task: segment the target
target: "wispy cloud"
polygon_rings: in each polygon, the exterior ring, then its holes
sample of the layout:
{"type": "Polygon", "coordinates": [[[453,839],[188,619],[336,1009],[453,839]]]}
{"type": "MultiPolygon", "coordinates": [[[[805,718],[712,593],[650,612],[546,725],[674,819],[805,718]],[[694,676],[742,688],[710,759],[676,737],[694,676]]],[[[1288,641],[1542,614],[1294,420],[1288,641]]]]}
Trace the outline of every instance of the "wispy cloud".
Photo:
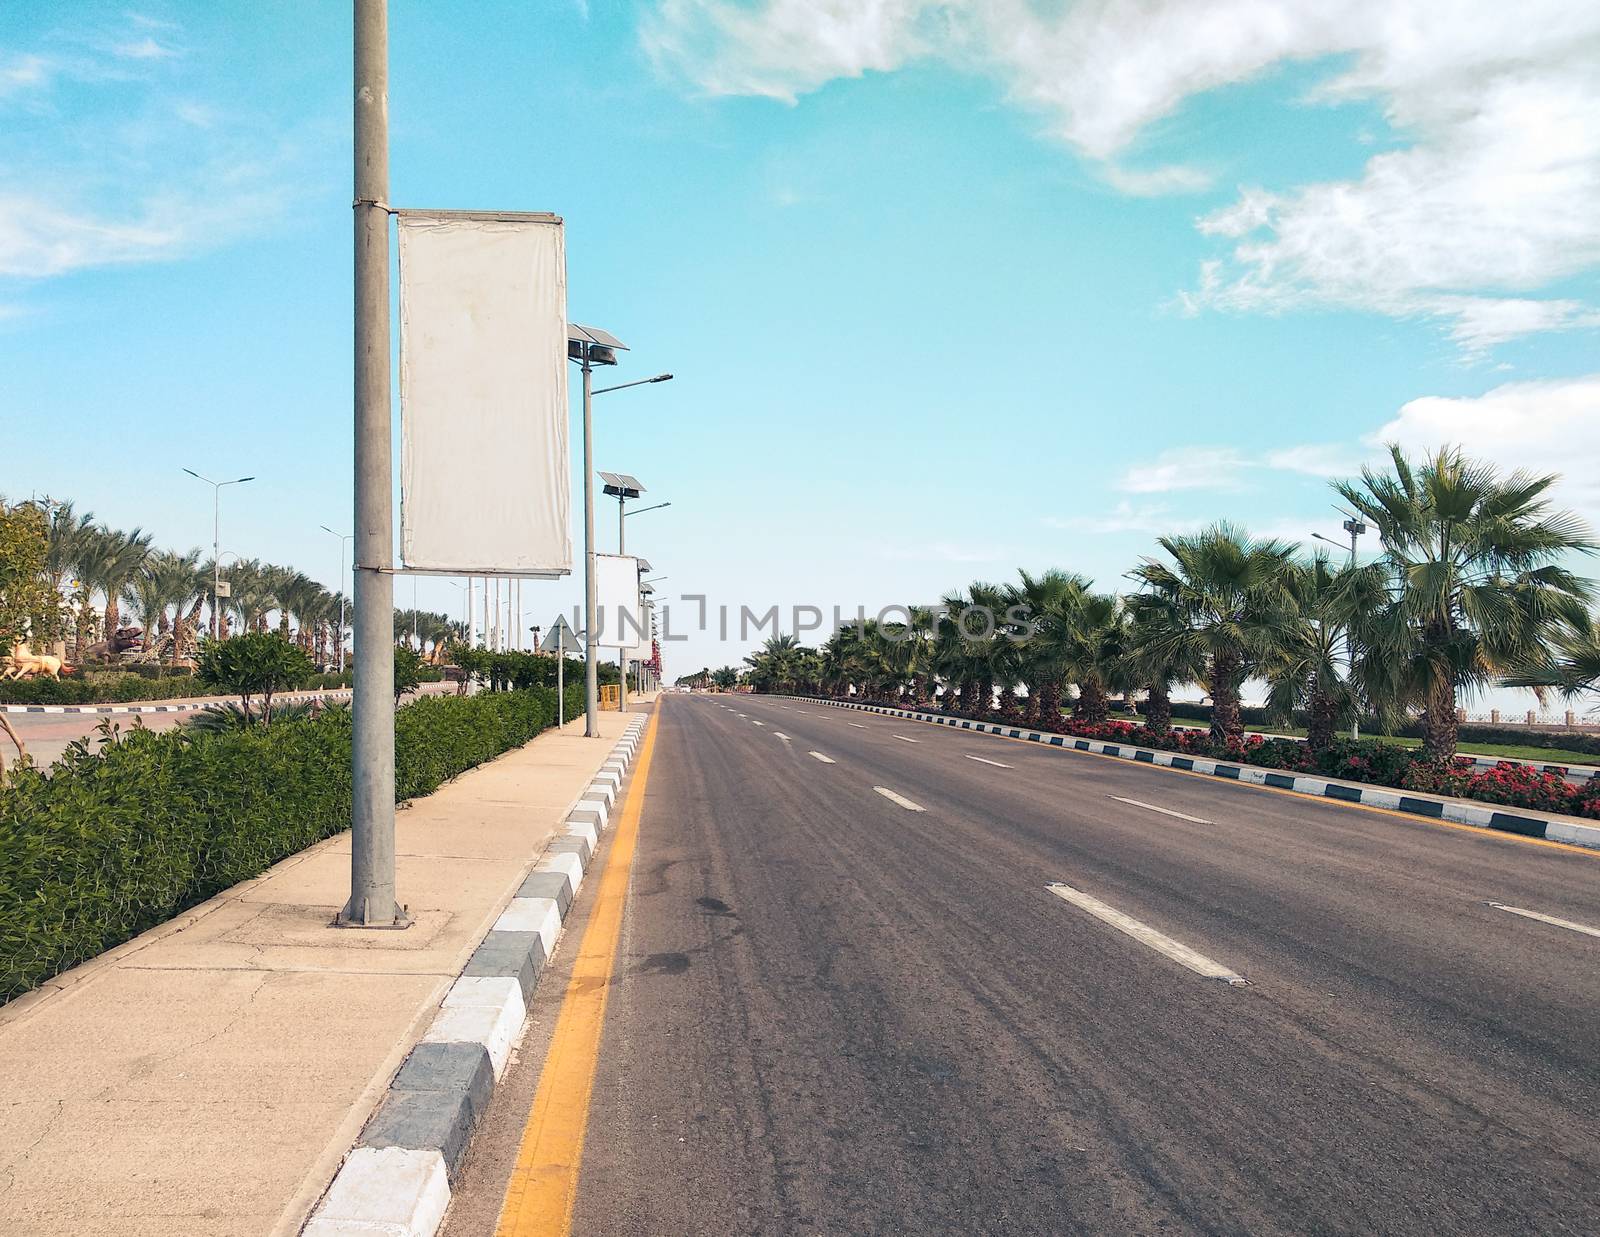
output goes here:
{"type": "Polygon", "coordinates": [[[1164,451],[1152,463],[1137,465],[1127,470],[1118,485],[1119,489],[1132,493],[1164,493],[1188,489],[1236,489],[1249,462],[1243,453],[1231,447],[1186,447],[1164,451]]]}
{"type": "Polygon", "coordinates": [[[1240,490],[1250,472],[1274,471],[1298,473],[1316,477],[1348,476],[1358,471],[1364,454],[1348,446],[1337,444],[1306,444],[1253,454],[1228,446],[1194,446],[1164,450],[1154,461],[1130,467],[1116,486],[1124,492],[1140,494],[1165,493],[1182,490],[1240,490]]]}
{"type": "Polygon", "coordinates": [[[1018,555],[1013,547],[997,544],[969,543],[946,541],[935,541],[926,544],[908,545],[885,545],[880,548],[880,557],[894,561],[933,562],[960,564],[1012,563],[1018,555]]]}
{"type": "Polygon", "coordinates": [[[27,52],[0,59],[0,100],[43,86],[50,80],[53,68],[52,62],[42,55],[27,52]]]}
{"type": "Polygon", "coordinates": [[[156,60],[174,57],[179,54],[176,50],[159,42],[150,35],[143,38],[117,44],[113,48],[114,54],[125,59],[142,60],[156,60]]]}
{"type": "Polygon", "coordinates": [[[1041,522],[1047,527],[1062,530],[1106,535],[1124,533],[1153,535],[1189,531],[1200,526],[1204,521],[1175,516],[1166,504],[1136,504],[1123,499],[1109,510],[1064,517],[1045,517],[1041,522]]]}
{"type": "Polygon", "coordinates": [[[1144,170],[1131,169],[1114,164],[1106,164],[1102,170],[1107,183],[1127,196],[1148,197],[1202,192],[1212,187],[1215,179],[1213,174],[1202,169],[1185,165],[1170,165],[1144,170]]]}
{"type": "Polygon", "coordinates": [[[1594,306],[1541,293],[1600,261],[1600,6],[1551,0],[1509,6],[1414,0],[1350,0],[1336,4],[1263,3],[1259,0],[1109,0],[1045,5],[1019,0],[974,4],[943,0],[660,0],[640,32],[654,63],[709,93],[765,96],[791,103],[833,80],[895,70],[930,57],[1001,81],[1015,106],[1043,117],[1049,131],[1098,166],[1107,183],[1132,195],[1198,191],[1210,181],[1202,170],[1180,165],[1133,171],[1121,162],[1153,125],[1201,94],[1257,78],[1285,64],[1324,63],[1328,74],[1300,106],[1372,101],[1406,144],[1372,154],[1357,177],[1279,188],[1250,187],[1197,222],[1219,249],[1178,301],[1190,311],[1281,312],[1303,307],[1335,307],[1437,321],[1468,357],[1532,333],[1597,326],[1594,306]]]}
{"type": "Polygon", "coordinates": [[[35,51],[0,60],[0,98],[27,90],[50,90],[49,105],[8,117],[7,184],[0,188],[0,277],[37,281],[104,266],[176,259],[231,240],[279,214],[291,196],[284,170],[290,148],[256,116],[234,114],[196,95],[188,65],[157,67],[156,62],[177,61],[176,27],[133,13],[121,30],[63,34],[54,42],[79,49],[50,57],[35,51]],[[69,91],[58,86],[87,83],[94,89],[69,91]]]}

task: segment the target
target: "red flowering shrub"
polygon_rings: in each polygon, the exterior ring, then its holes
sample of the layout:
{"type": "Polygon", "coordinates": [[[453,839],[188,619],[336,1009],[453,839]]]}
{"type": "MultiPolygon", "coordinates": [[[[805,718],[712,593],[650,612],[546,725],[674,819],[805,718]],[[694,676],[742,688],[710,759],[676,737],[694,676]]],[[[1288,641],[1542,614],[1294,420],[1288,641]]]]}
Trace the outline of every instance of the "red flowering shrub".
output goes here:
{"type": "Polygon", "coordinates": [[[1418,760],[1407,769],[1400,783],[1402,788],[1523,808],[1567,814],[1600,817],[1600,794],[1594,786],[1574,786],[1559,774],[1507,761],[1500,762],[1491,769],[1474,771],[1470,762],[1460,760],[1445,766],[1418,760]]]}

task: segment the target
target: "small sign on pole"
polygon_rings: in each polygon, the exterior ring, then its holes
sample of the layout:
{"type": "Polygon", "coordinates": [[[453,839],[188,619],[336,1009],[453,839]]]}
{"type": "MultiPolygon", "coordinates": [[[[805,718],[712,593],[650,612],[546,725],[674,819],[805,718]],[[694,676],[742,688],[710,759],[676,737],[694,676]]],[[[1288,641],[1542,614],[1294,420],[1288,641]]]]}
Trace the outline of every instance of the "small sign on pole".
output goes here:
{"type": "Polygon", "coordinates": [[[580,651],[582,647],[565,617],[559,614],[540,644],[540,652],[554,655],[557,662],[558,726],[564,726],[564,665],[567,653],[580,651]]]}

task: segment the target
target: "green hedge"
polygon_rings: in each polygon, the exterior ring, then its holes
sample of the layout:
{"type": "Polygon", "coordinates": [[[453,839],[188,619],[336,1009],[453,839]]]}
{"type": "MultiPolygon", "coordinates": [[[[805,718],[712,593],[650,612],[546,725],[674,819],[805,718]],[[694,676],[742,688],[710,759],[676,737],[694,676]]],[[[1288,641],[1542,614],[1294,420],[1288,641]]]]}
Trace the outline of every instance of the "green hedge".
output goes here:
{"type": "MultiPolygon", "coordinates": [[[[178,672],[156,677],[127,671],[109,670],[88,672],[59,680],[32,680],[0,683],[0,703],[19,704],[92,704],[184,698],[219,694],[216,688],[199,683],[193,674],[178,672]]],[[[350,686],[352,675],[348,672],[310,675],[293,690],[327,690],[350,686]]]]}
{"type": "MultiPolygon", "coordinates": [[[[300,851],[348,827],[351,805],[350,710],[336,707],[319,716],[263,728],[201,736],[135,729],[116,742],[70,750],[47,776],[29,767],[12,772],[0,790],[0,1003],[11,998],[300,851]]],[[[555,692],[534,690],[463,697],[425,697],[398,710],[396,726],[397,799],[427,794],[452,777],[530,740],[555,722],[555,692]]],[[[582,713],[582,682],[567,691],[567,716],[582,713]]]]}

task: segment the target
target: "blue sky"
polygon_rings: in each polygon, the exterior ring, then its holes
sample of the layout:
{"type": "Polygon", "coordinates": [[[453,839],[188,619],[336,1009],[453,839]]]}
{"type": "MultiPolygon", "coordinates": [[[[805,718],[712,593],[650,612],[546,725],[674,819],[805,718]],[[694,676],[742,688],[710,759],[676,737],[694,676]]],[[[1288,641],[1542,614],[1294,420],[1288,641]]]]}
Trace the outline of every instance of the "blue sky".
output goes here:
{"type": "MultiPolygon", "coordinates": [[[[392,200],[396,205],[555,211],[567,220],[571,317],[609,327],[633,346],[618,381],[671,369],[678,378],[598,403],[597,465],[638,475],[670,509],[639,517],[629,544],[669,575],[662,592],[706,594],[712,605],[878,607],[1052,565],[1088,572],[1109,587],[1164,533],[1225,516],[1272,535],[1338,534],[1326,479],[1355,469],[1385,436],[1419,448],[1453,440],[1507,464],[1565,471],[1563,502],[1600,517],[1600,287],[1600,16],[1555,2],[1504,14],[1449,4],[1268,5],[1257,3],[940,4],[915,0],[476,4],[391,0],[392,200]]],[[[336,581],[339,546],[318,525],[349,526],[350,257],[349,38],[347,5],[57,4],[13,0],[0,18],[0,419],[8,430],[0,493],[49,492],[178,548],[210,541],[209,493],[179,469],[261,478],[228,496],[222,545],[336,581]]],[[[667,648],[669,674],[737,659],[748,644],[709,633],[667,648]]],[[[578,582],[523,586],[537,622],[579,597],[578,582]]],[[[422,604],[452,609],[461,594],[443,581],[421,582],[422,604]]]]}

